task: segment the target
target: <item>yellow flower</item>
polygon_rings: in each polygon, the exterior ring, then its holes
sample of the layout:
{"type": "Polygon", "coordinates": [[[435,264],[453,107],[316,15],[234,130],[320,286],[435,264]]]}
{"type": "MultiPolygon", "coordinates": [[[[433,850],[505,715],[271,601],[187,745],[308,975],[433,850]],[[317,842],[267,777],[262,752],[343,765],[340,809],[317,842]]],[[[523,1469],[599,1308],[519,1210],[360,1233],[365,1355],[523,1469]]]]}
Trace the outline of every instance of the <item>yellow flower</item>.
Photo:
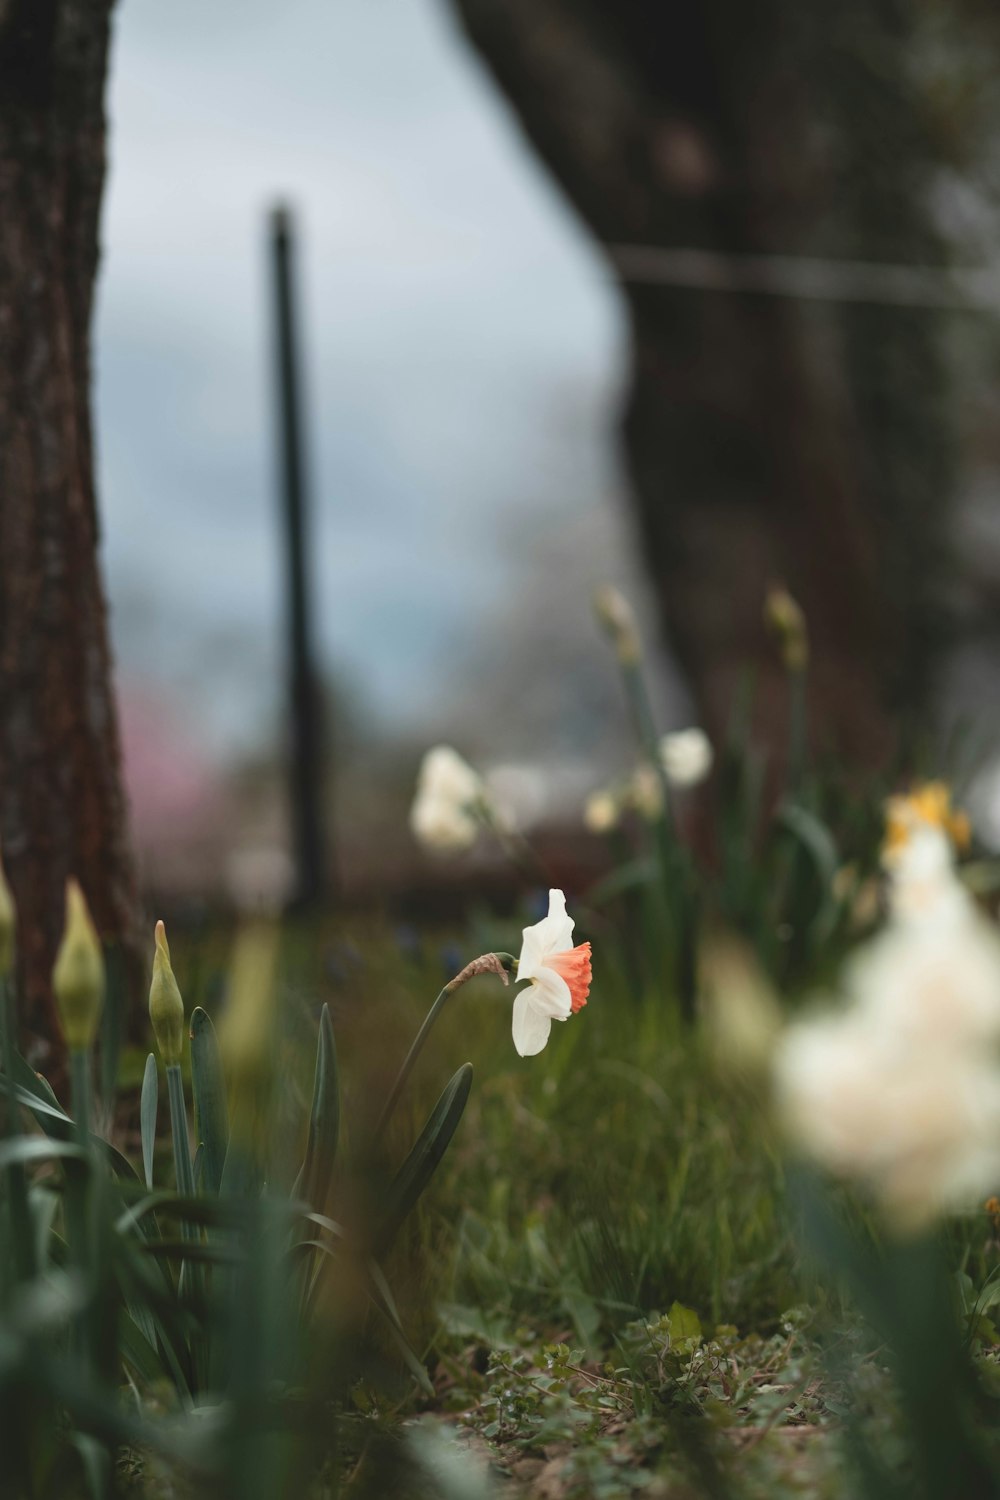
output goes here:
{"type": "Polygon", "coordinates": [[[926,827],[938,829],[948,837],[957,852],[961,853],[968,850],[971,840],[971,825],[966,813],[952,807],[950,789],[945,782],[937,780],[920,784],[908,793],[890,797],[886,804],[886,818],[883,860],[891,863],[909,844],[914,834],[926,827]]]}

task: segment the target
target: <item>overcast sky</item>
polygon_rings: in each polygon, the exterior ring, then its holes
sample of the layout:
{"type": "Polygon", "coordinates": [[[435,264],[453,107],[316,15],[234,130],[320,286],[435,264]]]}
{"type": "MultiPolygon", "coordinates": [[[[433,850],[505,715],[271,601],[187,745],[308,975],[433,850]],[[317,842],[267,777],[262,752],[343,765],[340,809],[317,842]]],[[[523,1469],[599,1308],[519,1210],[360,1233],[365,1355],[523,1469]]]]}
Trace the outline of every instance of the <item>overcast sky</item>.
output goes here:
{"type": "Polygon", "coordinates": [[[447,684],[450,660],[530,572],[534,539],[561,527],[581,508],[608,506],[616,484],[612,442],[623,336],[617,298],[595,253],[530,154],[441,0],[242,0],[206,5],[200,0],[123,0],[117,9],[110,92],[110,160],[96,344],[100,480],[116,647],[123,677],[191,684],[203,730],[217,747],[254,743],[273,706],[280,579],[276,534],[264,227],[268,205],[283,198],[299,213],[311,477],[316,510],[313,561],[323,658],[359,678],[377,711],[401,721],[419,716],[447,684]]]}

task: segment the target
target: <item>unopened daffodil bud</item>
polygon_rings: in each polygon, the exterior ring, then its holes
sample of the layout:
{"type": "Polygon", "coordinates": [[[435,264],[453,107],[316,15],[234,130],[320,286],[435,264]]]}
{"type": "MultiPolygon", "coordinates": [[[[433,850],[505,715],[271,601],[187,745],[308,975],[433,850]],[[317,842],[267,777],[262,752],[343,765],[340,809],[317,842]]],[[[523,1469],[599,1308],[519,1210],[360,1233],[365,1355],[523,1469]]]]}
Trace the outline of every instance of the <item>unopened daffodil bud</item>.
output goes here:
{"type": "Polygon", "coordinates": [[[53,989],[64,1038],[70,1051],[87,1051],[91,1046],[96,1036],[104,999],[105,972],[102,948],[83,893],[76,880],[70,878],[66,887],[66,921],[62,941],[58,950],[52,976],[53,989]]]}
{"type": "Polygon", "coordinates": [[[270,1084],[274,1069],[275,1015],[276,1000],[275,983],[280,931],[275,923],[258,921],[241,929],[236,936],[229,977],[229,999],[219,1031],[220,1048],[235,1094],[261,1092],[270,1084]]]}
{"type": "Polygon", "coordinates": [[[655,823],[662,816],[664,809],[664,792],[662,776],[655,766],[647,762],[642,762],[636,768],[632,775],[629,785],[629,799],[634,809],[646,821],[655,823]]]}
{"type": "Polygon", "coordinates": [[[16,924],[16,912],[12,893],[5,877],[2,862],[0,862],[0,980],[9,973],[13,963],[15,930],[16,924]]]}
{"type": "Polygon", "coordinates": [[[776,585],[769,590],[764,604],[764,622],[766,627],[777,639],[786,669],[790,672],[802,672],[807,665],[809,652],[808,633],[805,616],[799,604],[785,588],[776,585]]]}
{"type": "Polygon", "coordinates": [[[613,643],[620,662],[624,665],[635,665],[641,658],[641,648],[638,627],[633,609],[622,593],[611,585],[604,585],[597,590],[594,601],[594,607],[599,621],[613,643]]]}
{"type": "Polygon", "coordinates": [[[612,832],[620,822],[620,801],[612,789],[601,789],[590,793],[585,802],[583,812],[584,825],[588,832],[599,835],[612,832]]]}
{"type": "Polygon", "coordinates": [[[750,949],[731,936],[716,939],[702,954],[701,971],[704,985],[703,1014],[709,1042],[716,1061],[723,1070],[739,1074],[748,1079],[763,1078],[770,1066],[782,1026],[781,1009],[777,998],[750,949]]]}
{"type": "Polygon", "coordinates": [[[183,1049],[184,1027],[184,1004],[171,966],[169,948],[163,923],[161,919],[156,923],[153,968],[149,994],[149,1014],[156,1042],[164,1062],[168,1067],[180,1063],[183,1049]]]}

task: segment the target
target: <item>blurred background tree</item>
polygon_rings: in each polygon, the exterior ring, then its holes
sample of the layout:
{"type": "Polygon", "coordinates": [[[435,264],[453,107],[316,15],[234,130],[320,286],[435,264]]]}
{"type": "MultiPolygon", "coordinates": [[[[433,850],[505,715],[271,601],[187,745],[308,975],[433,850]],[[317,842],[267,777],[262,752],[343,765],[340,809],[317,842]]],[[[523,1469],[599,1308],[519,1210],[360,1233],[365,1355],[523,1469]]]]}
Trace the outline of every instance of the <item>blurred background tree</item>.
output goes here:
{"type": "Polygon", "coordinates": [[[103,939],[120,942],[132,929],[135,895],[120,774],[118,729],[112,692],[106,614],[99,570],[90,409],[90,329],[105,159],[104,93],[112,0],[10,0],[0,7],[0,646],[0,842],[19,910],[18,952],[24,999],[22,1011],[36,1063],[48,1062],[58,1034],[50,990],[51,964],[62,926],[64,881],[71,874],[80,879],[103,939]]]}
{"type": "Polygon", "coordinates": [[[769,581],[782,579],[806,607],[812,633],[814,730],[868,762],[884,753],[896,737],[896,713],[911,724],[927,705],[952,624],[949,511],[957,486],[944,316],[933,308],[706,290],[630,277],[618,247],[689,248],[735,257],[777,255],[946,267],[941,188],[947,165],[968,152],[982,67],[963,21],[932,2],[852,0],[834,8],[803,0],[454,0],[461,19],[542,158],[623,276],[633,354],[622,430],[632,488],[663,625],[710,731],[720,731],[748,656],[756,662],[761,728],[780,744],[784,711],[780,669],[761,627],[761,601],[769,581]]]}

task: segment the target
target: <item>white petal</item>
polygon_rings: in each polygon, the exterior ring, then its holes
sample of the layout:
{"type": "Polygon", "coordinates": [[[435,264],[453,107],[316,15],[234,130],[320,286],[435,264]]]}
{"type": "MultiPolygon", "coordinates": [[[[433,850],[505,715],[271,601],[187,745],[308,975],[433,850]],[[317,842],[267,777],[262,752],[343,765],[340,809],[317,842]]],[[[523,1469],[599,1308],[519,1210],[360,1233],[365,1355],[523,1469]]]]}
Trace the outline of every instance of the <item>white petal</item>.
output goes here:
{"type": "Polygon", "coordinates": [[[529,987],[536,1008],[554,1019],[567,1020],[572,1013],[572,999],[569,987],[562,976],[543,962],[539,967],[529,987]]]}
{"type": "Polygon", "coordinates": [[[543,958],[549,954],[568,951],[573,945],[572,937],[575,922],[566,914],[564,893],[556,888],[549,891],[549,910],[547,916],[537,923],[523,929],[521,953],[518,964],[518,978],[535,978],[543,958]]]}
{"type": "Polygon", "coordinates": [[[414,802],[410,816],[410,826],[418,841],[430,850],[455,853],[469,848],[475,841],[479,828],[474,817],[450,801],[440,797],[421,793],[414,802]]]}
{"type": "Polygon", "coordinates": [[[450,746],[438,745],[426,752],[421,765],[418,781],[418,788],[421,793],[450,803],[458,807],[465,807],[482,795],[483,781],[476,771],[450,746]]]}
{"type": "Polygon", "coordinates": [[[713,753],[711,743],[701,729],[694,727],[664,736],[660,743],[661,758],[669,781],[679,788],[691,787],[704,780],[712,767],[713,753]]]}
{"type": "Polygon", "coordinates": [[[539,1010],[533,1002],[532,985],[515,996],[513,1008],[512,1031],[515,1048],[520,1056],[532,1056],[541,1051],[547,1042],[551,1028],[551,1018],[539,1010]]]}

